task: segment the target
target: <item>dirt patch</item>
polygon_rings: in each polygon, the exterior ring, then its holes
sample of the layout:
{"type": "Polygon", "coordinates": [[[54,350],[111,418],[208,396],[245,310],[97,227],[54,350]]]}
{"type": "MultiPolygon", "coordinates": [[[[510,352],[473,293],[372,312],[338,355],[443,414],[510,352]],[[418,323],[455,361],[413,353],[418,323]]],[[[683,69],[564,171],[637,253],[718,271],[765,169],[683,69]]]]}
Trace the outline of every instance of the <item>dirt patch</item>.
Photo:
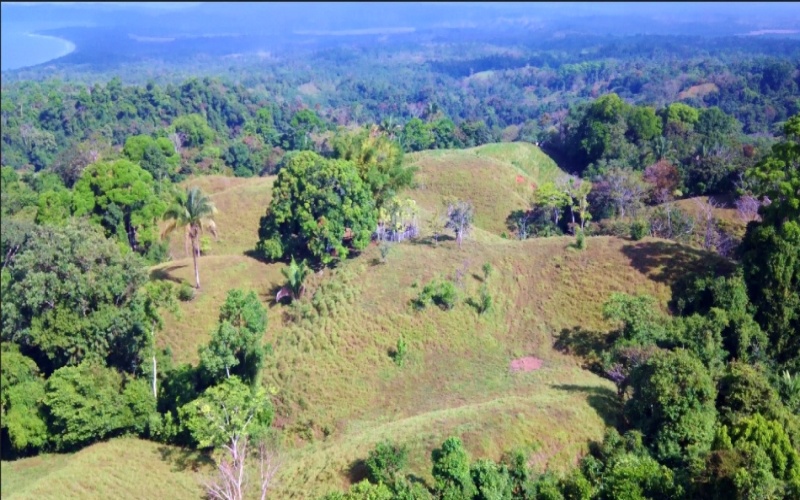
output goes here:
{"type": "Polygon", "coordinates": [[[542,365],[543,361],[541,359],[534,357],[524,357],[512,361],[510,365],[511,372],[528,372],[540,369],[542,365]]]}

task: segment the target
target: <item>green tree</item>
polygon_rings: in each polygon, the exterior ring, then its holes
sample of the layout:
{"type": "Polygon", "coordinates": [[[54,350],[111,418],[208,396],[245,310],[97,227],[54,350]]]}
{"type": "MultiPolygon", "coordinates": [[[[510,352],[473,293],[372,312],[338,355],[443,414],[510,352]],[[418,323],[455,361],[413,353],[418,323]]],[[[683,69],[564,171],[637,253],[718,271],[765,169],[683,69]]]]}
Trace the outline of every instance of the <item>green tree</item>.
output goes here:
{"type": "Polygon", "coordinates": [[[714,382],[700,361],[685,351],[658,353],[636,368],[631,375],[631,385],[634,391],[632,396],[625,406],[625,414],[633,426],[641,431],[658,459],[669,464],[684,465],[708,451],[713,440],[716,411],[714,404],[717,394],[714,382]]]}
{"type": "Polygon", "coordinates": [[[407,465],[408,457],[407,447],[395,445],[387,441],[384,441],[377,444],[375,448],[371,450],[365,462],[369,475],[369,479],[374,483],[381,483],[389,485],[393,485],[400,474],[407,465]]]}
{"type": "Polygon", "coordinates": [[[775,390],[770,384],[768,378],[758,368],[739,361],[734,361],[727,366],[725,374],[719,381],[719,393],[717,401],[717,407],[720,414],[720,420],[727,425],[731,425],[742,418],[760,414],[772,418],[778,418],[781,411],[781,402],[775,390]]]}
{"type": "Polygon", "coordinates": [[[310,138],[310,134],[322,128],[324,123],[313,110],[305,108],[294,114],[290,122],[291,131],[290,136],[290,143],[287,145],[292,149],[301,151],[310,149],[311,143],[310,138]]]}
{"type": "Polygon", "coordinates": [[[226,163],[234,169],[234,174],[238,177],[251,177],[254,175],[256,168],[250,150],[246,144],[237,141],[228,148],[224,158],[226,163]]]}
{"type": "Polygon", "coordinates": [[[119,372],[90,361],[86,361],[77,366],[63,367],[55,371],[47,381],[44,402],[47,409],[48,419],[51,436],[57,448],[61,450],[74,449],[111,436],[117,435],[125,431],[145,428],[150,417],[155,411],[155,399],[150,395],[146,384],[131,385],[141,381],[132,380],[126,383],[119,372]],[[134,396],[133,391],[150,398],[145,404],[138,404],[138,398],[134,396]]]}
{"type": "Polygon", "coordinates": [[[312,152],[301,152],[291,158],[285,167],[281,170],[273,187],[273,198],[265,216],[261,218],[257,250],[269,259],[279,259],[288,254],[307,252],[324,263],[330,263],[337,256],[344,259],[349,253],[345,243],[345,233],[351,234],[350,245],[359,251],[367,246],[376,227],[376,208],[368,187],[361,181],[354,163],[342,160],[327,160],[312,152]]]}
{"type": "Polygon", "coordinates": [[[784,127],[785,140],[773,147],[771,154],[746,174],[756,182],[757,194],[765,196],[772,202],[767,206],[762,206],[760,211],[763,221],[749,223],[741,248],[743,268],[751,300],[757,308],[756,318],[770,338],[773,351],[780,362],[791,362],[800,366],[800,337],[796,334],[800,329],[800,168],[800,114],[791,118],[784,127]]]}
{"type": "Polygon", "coordinates": [[[179,411],[181,421],[186,425],[199,448],[212,448],[262,435],[271,424],[274,414],[270,399],[262,388],[250,388],[236,376],[223,380],[221,384],[209,388],[197,399],[181,407],[179,411]]]}
{"type": "Polygon", "coordinates": [[[539,207],[553,216],[553,224],[557,226],[561,215],[561,210],[565,207],[570,205],[571,199],[567,191],[557,186],[552,182],[545,182],[536,189],[533,196],[533,202],[534,206],[539,207]]]}
{"type": "Polygon", "coordinates": [[[678,498],[682,498],[682,490],[677,484],[673,471],[648,456],[631,453],[624,453],[611,458],[605,466],[601,482],[595,497],[599,500],[634,500],[678,498]]]}
{"type": "Polygon", "coordinates": [[[505,467],[501,465],[499,466],[491,460],[485,459],[481,459],[470,466],[470,475],[478,493],[473,498],[477,500],[501,500],[511,498],[512,488],[512,482],[505,467]]]}
{"type": "Polygon", "coordinates": [[[654,108],[637,106],[632,108],[627,120],[628,128],[628,133],[632,139],[641,145],[643,145],[651,141],[662,134],[662,125],[661,121],[657,116],[654,108]]]}
{"type": "Polygon", "coordinates": [[[2,405],[0,415],[0,427],[7,432],[13,451],[21,454],[41,449],[46,445],[49,436],[42,402],[44,395],[45,381],[34,361],[20,353],[17,345],[2,343],[2,361],[0,368],[0,401],[2,405]]]}
{"type": "Polygon", "coordinates": [[[219,324],[207,346],[201,347],[199,352],[201,364],[215,380],[219,380],[223,372],[227,378],[236,375],[246,382],[254,383],[262,365],[264,354],[264,349],[261,341],[267,326],[267,313],[254,292],[244,293],[241,289],[230,290],[220,311],[219,324]],[[239,370],[231,371],[238,366],[239,370]]]}
{"type": "Polygon", "coordinates": [[[182,145],[189,147],[197,147],[205,145],[213,141],[215,135],[214,131],[203,116],[199,114],[187,114],[179,117],[175,119],[170,127],[171,131],[179,135],[182,145]]]}
{"type": "Polygon", "coordinates": [[[359,174],[363,182],[369,187],[378,208],[382,206],[402,189],[410,185],[417,168],[403,165],[403,153],[399,144],[383,135],[372,135],[368,129],[355,133],[339,133],[333,140],[334,157],[353,162],[357,166],[359,174]]]}
{"type": "Polygon", "coordinates": [[[739,467],[732,476],[733,489],[737,498],[796,498],[800,492],[800,455],[791,442],[781,423],[764,418],[760,413],[742,420],[731,428],[729,441],[721,448],[729,448],[728,454],[734,455],[728,459],[738,462],[739,467]]]}
{"type": "Polygon", "coordinates": [[[137,289],[148,280],[143,263],[135,254],[121,255],[119,247],[105,238],[97,228],[80,221],[70,222],[63,227],[41,226],[26,226],[3,220],[2,233],[3,260],[2,303],[2,340],[23,345],[23,352],[33,358],[43,372],[48,373],[66,364],[76,364],[89,355],[105,360],[111,365],[125,371],[133,371],[140,362],[141,350],[147,344],[146,321],[139,306],[137,289]]]}
{"type": "Polygon", "coordinates": [[[435,483],[434,489],[440,499],[447,500],[458,500],[466,498],[473,498],[477,492],[470,473],[470,462],[469,457],[460,439],[456,437],[450,437],[444,441],[441,447],[433,450],[432,455],[433,466],[432,473],[435,483]]]}
{"type": "Polygon", "coordinates": [[[16,171],[11,167],[7,166],[3,166],[1,170],[2,174],[0,181],[0,212],[3,216],[16,214],[26,207],[31,206],[35,206],[37,202],[37,193],[30,188],[25,182],[22,182],[16,171]]]}
{"type": "Polygon", "coordinates": [[[664,327],[666,320],[656,307],[656,301],[653,297],[646,295],[639,295],[633,296],[622,293],[614,292],[609,299],[603,306],[603,314],[605,319],[615,322],[620,325],[620,345],[626,344],[643,345],[652,344],[665,336],[666,332],[664,327]]]}
{"type": "Polygon", "coordinates": [[[183,192],[177,193],[174,203],[164,213],[163,218],[169,222],[162,235],[166,236],[177,230],[184,230],[187,254],[191,244],[196,282],[196,289],[200,288],[198,260],[200,253],[200,237],[207,230],[217,237],[216,226],[213,217],[217,210],[210,198],[197,187],[192,187],[183,192]]]}
{"type": "Polygon", "coordinates": [[[434,142],[435,138],[431,130],[430,125],[417,118],[412,118],[403,128],[401,135],[405,149],[409,151],[419,151],[429,149],[434,142]]]}
{"type": "Polygon", "coordinates": [[[663,112],[665,126],[670,123],[674,123],[686,128],[693,129],[694,126],[699,120],[700,115],[698,110],[688,105],[679,102],[675,102],[666,107],[663,112]]]}
{"type": "Polygon", "coordinates": [[[86,168],[81,178],[75,185],[73,199],[74,215],[79,217],[87,214],[93,222],[102,226],[109,237],[114,236],[121,242],[136,251],[144,251],[151,245],[158,241],[157,222],[167,207],[155,193],[155,184],[151,175],[137,165],[127,160],[118,160],[110,163],[106,162],[95,163],[86,168]]]}
{"type": "Polygon", "coordinates": [[[35,221],[38,224],[63,225],[68,221],[72,214],[73,208],[73,195],[72,191],[65,189],[60,189],[42,192],[39,196],[38,201],[38,209],[36,214],[35,221]]]}

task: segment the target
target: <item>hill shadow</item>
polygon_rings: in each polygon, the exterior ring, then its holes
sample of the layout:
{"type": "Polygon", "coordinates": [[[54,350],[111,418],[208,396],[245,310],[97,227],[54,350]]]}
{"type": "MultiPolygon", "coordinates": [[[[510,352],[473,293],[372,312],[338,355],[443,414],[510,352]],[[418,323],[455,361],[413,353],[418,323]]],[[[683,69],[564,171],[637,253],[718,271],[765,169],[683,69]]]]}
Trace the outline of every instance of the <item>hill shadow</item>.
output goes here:
{"type": "Polygon", "coordinates": [[[570,384],[559,384],[550,386],[553,388],[559,390],[575,393],[586,393],[588,404],[592,407],[603,420],[606,426],[616,426],[622,410],[622,405],[615,391],[605,387],[589,386],[585,386],[570,384]]]}
{"type": "Polygon", "coordinates": [[[170,274],[171,271],[188,267],[188,263],[183,265],[173,265],[165,268],[157,269],[151,271],[149,276],[150,280],[165,281],[170,281],[178,284],[182,284],[183,280],[175,277],[170,274]]]}
{"type": "Polygon", "coordinates": [[[197,472],[201,467],[214,465],[214,461],[208,456],[198,451],[178,448],[173,448],[161,445],[158,449],[162,461],[167,462],[171,467],[173,472],[183,472],[190,468],[193,472],[197,472]]]}
{"type": "Polygon", "coordinates": [[[622,253],[630,259],[630,265],[653,280],[672,286],[689,273],[713,271],[717,275],[725,275],[733,271],[734,267],[733,263],[713,253],[680,244],[663,241],[646,241],[623,245],[622,253]]]}

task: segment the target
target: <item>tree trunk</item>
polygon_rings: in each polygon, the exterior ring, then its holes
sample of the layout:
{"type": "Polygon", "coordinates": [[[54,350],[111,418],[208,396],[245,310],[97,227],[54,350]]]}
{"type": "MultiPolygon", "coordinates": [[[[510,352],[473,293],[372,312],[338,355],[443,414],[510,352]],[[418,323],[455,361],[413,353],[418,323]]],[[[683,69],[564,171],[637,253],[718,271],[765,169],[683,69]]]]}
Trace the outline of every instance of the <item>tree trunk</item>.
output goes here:
{"type": "Polygon", "coordinates": [[[154,396],[157,400],[157,366],[156,357],[154,353],[153,358],[153,376],[152,385],[154,396]]]}
{"type": "Polygon", "coordinates": [[[152,328],[153,346],[154,351],[153,356],[153,370],[152,387],[155,399],[157,399],[157,368],[155,352],[155,321],[152,328]]]}
{"type": "Polygon", "coordinates": [[[195,238],[192,238],[192,249],[194,265],[195,274],[196,282],[196,289],[200,290],[200,281],[199,275],[198,258],[197,260],[199,248],[196,243],[195,238]]]}

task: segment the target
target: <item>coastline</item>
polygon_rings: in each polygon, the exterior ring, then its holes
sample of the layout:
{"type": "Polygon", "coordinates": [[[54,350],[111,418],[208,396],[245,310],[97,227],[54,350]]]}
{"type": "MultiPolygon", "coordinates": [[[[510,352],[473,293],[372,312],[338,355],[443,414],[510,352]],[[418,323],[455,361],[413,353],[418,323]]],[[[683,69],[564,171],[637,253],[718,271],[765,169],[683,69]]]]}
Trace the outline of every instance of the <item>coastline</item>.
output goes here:
{"type": "Polygon", "coordinates": [[[47,38],[59,41],[64,48],[59,54],[39,64],[43,64],[52,60],[60,58],[65,56],[75,51],[77,47],[75,43],[67,39],[55,36],[49,35],[45,35],[33,32],[29,32],[24,34],[30,37],[47,38]]]}
{"type": "Polygon", "coordinates": [[[13,31],[7,30],[7,26],[3,24],[3,40],[2,65],[0,69],[3,73],[16,71],[50,63],[55,60],[69,55],[77,50],[77,44],[65,38],[25,30],[13,31]]]}

